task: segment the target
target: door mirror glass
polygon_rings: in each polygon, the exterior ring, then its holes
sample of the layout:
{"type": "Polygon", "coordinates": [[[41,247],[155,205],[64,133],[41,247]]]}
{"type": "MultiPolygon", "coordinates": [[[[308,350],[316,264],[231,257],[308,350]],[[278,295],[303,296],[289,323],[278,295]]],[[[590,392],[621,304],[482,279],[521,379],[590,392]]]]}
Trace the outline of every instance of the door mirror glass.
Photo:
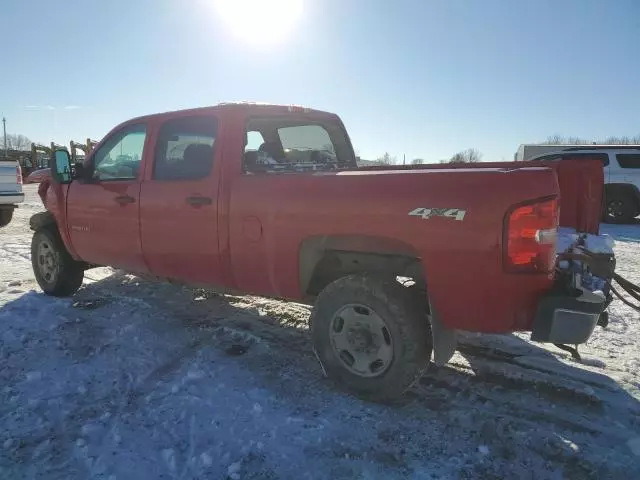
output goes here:
{"type": "Polygon", "coordinates": [[[72,179],[71,160],[68,150],[58,149],[53,152],[52,158],[53,162],[52,169],[52,177],[57,183],[64,184],[70,183],[72,179]]]}

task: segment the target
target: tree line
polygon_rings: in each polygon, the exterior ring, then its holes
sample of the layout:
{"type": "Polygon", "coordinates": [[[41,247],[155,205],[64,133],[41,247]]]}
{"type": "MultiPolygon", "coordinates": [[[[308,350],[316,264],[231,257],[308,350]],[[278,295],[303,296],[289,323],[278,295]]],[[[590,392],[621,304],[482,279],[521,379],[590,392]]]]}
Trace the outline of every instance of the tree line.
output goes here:
{"type": "Polygon", "coordinates": [[[610,136],[600,140],[586,139],[581,137],[571,136],[567,137],[557,134],[547,137],[547,140],[540,143],[552,145],[561,145],[565,144],[574,145],[640,145],[640,134],[633,136],[610,136]]]}
{"type": "MultiPolygon", "coordinates": [[[[441,160],[436,163],[449,163],[453,164],[464,163],[475,163],[480,162],[482,158],[482,154],[478,149],[471,148],[456,153],[449,158],[441,160]]],[[[373,164],[382,165],[394,165],[399,163],[397,157],[390,155],[387,151],[384,154],[373,161],[373,164]]],[[[409,164],[414,165],[433,163],[437,162],[428,162],[421,158],[415,158],[409,161],[409,164]]]]}
{"type": "Polygon", "coordinates": [[[24,135],[20,134],[6,134],[6,147],[4,141],[4,137],[0,131],[0,148],[3,153],[5,149],[12,150],[30,150],[32,142],[29,138],[24,135]]]}

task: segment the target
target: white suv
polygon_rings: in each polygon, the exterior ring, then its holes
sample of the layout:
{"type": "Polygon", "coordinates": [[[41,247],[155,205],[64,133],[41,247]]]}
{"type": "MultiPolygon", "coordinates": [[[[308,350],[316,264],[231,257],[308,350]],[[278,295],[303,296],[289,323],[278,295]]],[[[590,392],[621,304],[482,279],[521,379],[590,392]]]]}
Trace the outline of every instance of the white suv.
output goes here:
{"type": "Polygon", "coordinates": [[[13,215],[13,211],[18,204],[24,202],[24,194],[22,190],[22,176],[21,169],[17,161],[0,160],[0,228],[9,224],[13,215]]]}
{"type": "Polygon", "coordinates": [[[612,223],[628,223],[633,222],[635,217],[640,214],[640,146],[627,146],[621,145],[595,146],[559,147],[559,151],[534,157],[529,159],[538,161],[562,158],[566,159],[593,158],[600,158],[604,167],[605,195],[605,205],[603,211],[603,220],[612,223]]]}

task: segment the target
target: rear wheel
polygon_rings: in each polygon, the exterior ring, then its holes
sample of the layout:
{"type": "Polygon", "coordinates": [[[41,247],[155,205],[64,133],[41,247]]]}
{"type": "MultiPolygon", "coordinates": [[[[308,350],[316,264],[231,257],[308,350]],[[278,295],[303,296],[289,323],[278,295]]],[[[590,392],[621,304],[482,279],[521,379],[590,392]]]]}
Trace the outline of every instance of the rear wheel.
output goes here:
{"type": "Polygon", "coordinates": [[[1,208],[0,211],[0,227],[2,227],[6,226],[11,222],[13,214],[13,208],[1,208]]]}
{"type": "Polygon", "coordinates": [[[613,194],[607,195],[604,214],[605,220],[609,223],[631,223],[638,213],[637,206],[634,198],[630,195],[626,193],[611,193],[613,194]]]}
{"type": "Polygon", "coordinates": [[[423,302],[409,289],[403,286],[392,278],[388,279],[369,275],[353,275],[336,280],[320,293],[312,315],[311,324],[314,348],[328,376],[353,393],[374,400],[388,400],[400,396],[420,377],[428,365],[431,355],[432,343],[429,325],[423,302]]]}
{"type": "Polygon", "coordinates": [[[32,267],[37,281],[42,290],[49,295],[61,297],[73,295],[82,285],[84,274],[84,269],[81,263],[74,260],[67,251],[57,231],[49,228],[41,228],[34,233],[31,246],[31,253],[32,267]]]}

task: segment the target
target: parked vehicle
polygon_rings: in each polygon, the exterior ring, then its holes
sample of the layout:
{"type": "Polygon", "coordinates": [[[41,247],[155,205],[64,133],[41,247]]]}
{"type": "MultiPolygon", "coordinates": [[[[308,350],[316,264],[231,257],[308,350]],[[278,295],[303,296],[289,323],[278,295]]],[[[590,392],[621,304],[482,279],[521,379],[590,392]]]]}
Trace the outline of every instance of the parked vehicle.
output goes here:
{"type": "Polygon", "coordinates": [[[560,159],[599,159],[604,167],[605,191],[605,199],[603,211],[603,220],[612,223],[631,223],[640,213],[640,145],[620,145],[546,146],[552,148],[544,154],[533,155],[531,161],[544,161],[560,159]]]}
{"type": "Polygon", "coordinates": [[[580,287],[578,272],[556,273],[556,239],[560,199],[574,210],[565,220],[597,230],[602,188],[602,168],[598,162],[550,162],[548,166],[501,164],[456,169],[445,166],[402,168],[390,166],[358,169],[351,142],[338,115],[299,107],[245,104],[224,104],[213,107],[158,114],[133,119],[114,128],[81,163],[72,164],[67,150],[54,151],[51,179],[42,182],[39,190],[48,211],[32,216],[32,264],[37,281],[46,294],[68,296],[80,289],[85,269],[100,265],[200,285],[314,303],[311,326],[314,349],[327,374],[352,391],[375,399],[399,396],[422,374],[433,353],[436,364],[447,363],[455,349],[457,330],[498,333],[529,329],[537,341],[576,344],[587,341],[607,304],[607,295],[580,287]],[[558,184],[578,185],[562,191],[558,184]]]}
{"type": "Polygon", "coordinates": [[[11,222],[14,210],[18,205],[24,201],[24,195],[22,191],[22,175],[20,166],[18,162],[14,160],[8,161],[4,160],[0,160],[0,227],[4,227],[11,222]]]}

